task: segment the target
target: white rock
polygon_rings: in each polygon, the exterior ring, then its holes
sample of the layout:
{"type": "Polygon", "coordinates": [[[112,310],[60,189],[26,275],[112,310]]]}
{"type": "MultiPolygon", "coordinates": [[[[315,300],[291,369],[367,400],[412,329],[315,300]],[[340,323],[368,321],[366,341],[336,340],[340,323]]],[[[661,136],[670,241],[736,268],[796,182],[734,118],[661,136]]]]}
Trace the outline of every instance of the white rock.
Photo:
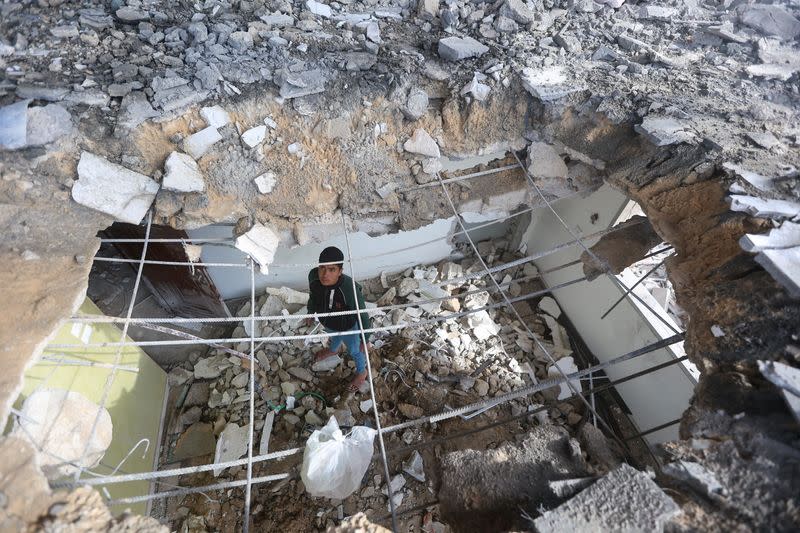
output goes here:
{"type": "Polygon", "coordinates": [[[423,458],[419,452],[415,450],[409,458],[403,465],[403,471],[421,483],[425,483],[425,478],[423,458]]]}
{"type": "Polygon", "coordinates": [[[198,159],[204,155],[214,144],[222,139],[222,137],[214,126],[210,126],[200,131],[189,136],[184,142],[184,150],[191,155],[194,159],[198,159]]]}
{"type": "MultiPolygon", "coordinates": [[[[558,368],[566,375],[577,372],[578,370],[577,366],[575,365],[573,357],[567,356],[556,361],[555,366],[551,366],[548,370],[548,376],[552,378],[564,378],[558,368]]],[[[562,400],[567,398],[573,394],[572,390],[568,384],[565,382],[559,385],[560,389],[557,399],[562,400]]],[[[579,393],[582,389],[581,388],[580,378],[568,380],[579,393]]]]}
{"type": "Polygon", "coordinates": [[[272,263],[276,251],[280,243],[280,238],[272,229],[260,224],[255,224],[251,229],[244,234],[238,237],[235,242],[235,247],[251,256],[260,266],[260,270],[262,274],[268,274],[268,265],[272,263]]]}
{"type": "Polygon", "coordinates": [[[241,135],[242,141],[246,144],[251,148],[253,148],[259,145],[263,142],[266,137],[267,125],[260,125],[249,129],[241,135]]]}
{"type": "Polygon", "coordinates": [[[220,128],[230,123],[230,117],[227,111],[224,110],[221,106],[215,105],[216,106],[203,107],[200,112],[201,115],[204,119],[209,127],[220,128]]]}
{"type": "Polygon", "coordinates": [[[25,147],[27,139],[27,109],[32,99],[26,99],[7,106],[0,107],[0,148],[11,150],[25,147]]]}
{"type": "Polygon", "coordinates": [[[643,135],[656,146],[663,146],[680,143],[692,143],[695,139],[694,133],[688,129],[688,126],[671,117],[648,116],[643,119],[642,124],[634,126],[635,131],[643,135]]]}
{"type": "Polygon", "coordinates": [[[739,243],[743,250],[749,252],[756,252],[768,249],[779,249],[800,246],[800,224],[786,221],[780,227],[772,229],[768,234],[748,234],[739,239],[739,243]]]}
{"type": "Polygon", "coordinates": [[[262,433],[259,444],[258,455],[264,455],[269,453],[269,443],[274,423],[275,411],[271,410],[265,415],[264,425],[262,429],[262,433]]]}
{"type": "Polygon", "coordinates": [[[172,152],[165,162],[165,175],[163,181],[163,187],[169,190],[181,192],[199,192],[205,190],[205,181],[195,160],[187,154],[176,152],[172,152]]]}
{"type": "Polygon", "coordinates": [[[489,51],[489,48],[473,38],[469,37],[447,37],[440,40],[438,44],[438,52],[439,56],[448,61],[458,61],[474,57],[479,57],[489,51]]]}
{"type": "Polygon", "coordinates": [[[369,399],[360,402],[359,407],[362,413],[367,413],[372,409],[373,403],[371,399],[369,399]]]}
{"type": "Polygon", "coordinates": [[[234,377],[231,381],[231,386],[238,389],[243,388],[247,386],[249,382],[249,375],[247,372],[243,372],[234,377]]]}
{"type": "Polygon", "coordinates": [[[324,372],[333,370],[342,363],[342,359],[337,355],[332,356],[316,362],[312,365],[311,370],[314,372],[324,372]]]}
{"type": "MultiPolygon", "coordinates": [[[[240,458],[247,452],[249,436],[249,426],[240,427],[234,423],[228,423],[220,435],[216,447],[214,463],[233,461],[240,458]]],[[[225,468],[214,468],[214,476],[218,476],[225,468]]]]}
{"type": "Polygon", "coordinates": [[[520,75],[523,85],[529,93],[543,102],[547,102],[557,100],[575,92],[582,91],[585,87],[570,81],[563,67],[555,67],[545,67],[540,69],[526,68],[522,69],[520,75]]]}
{"type": "Polygon", "coordinates": [[[460,95],[464,96],[470,93],[477,101],[484,101],[488,98],[491,88],[487,85],[481,82],[487,79],[485,75],[479,72],[475,72],[471,81],[462,88],[460,95]]]}
{"type": "MultiPolygon", "coordinates": [[[[303,306],[307,304],[309,297],[308,293],[295,290],[288,287],[283,287],[277,288],[271,287],[267,287],[266,292],[269,295],[278,297],[285,303],[291,306],[303,306]]],[[[292,312],[298,311],[299,307],[293,307],[289,309],[292,312]]]]}
{"type": "Polygon", "coordinates": [[[139,224],[152,204],[159,189],[159,184],[147,176],[135,172],[113,163],[102,157],[83,151],[77,168],[79,177],[72,189],[72,198],[80,204],[112,216],[117,220],[133,224],[139,224]]]}
{"type": "Polygon", "coordinates": [[[562,158],[551,145],[541,142],[532,142],[528,149],[529,165],[528,169],[531,175],[535,178],[555,178],[566,179],[568,174],[568,169],[562,158]]]}
{"type": "Polygon", "coordinates": [[[327,5],[313,0],[306,0],[305,4],[307,9],[312,13],[320,16],[324,18],[329,18],[332,16],[332,12],[331,7],[327,5]]]}
{"type": "Polygon", "coordinates": [[[713,336],[719,338],[717,337],[721,337],[725,336],[724,330],[718,325],[714,324],[715,325],[712,325],[710,329],[713,336]]]}
{"type": "Polygon", "coordinates": [[[561,310],[557,302],[553,298],[546,296],[539,301],[538,308],[553,317],[558,318],[561,314],[561,310]]]}
{"type": "Polygon", "coordinates": [[[254,179],[254,181],[258,189],[261,194],[267,194],[271,193],[275,186],[277,182],[276,176],[274,172],[267,172],[254,179]]]}
{"type": "Polygon", "coordinates": [[[414,153],[434,158],[438,158],[441,156],[439,148],[436,142],[424,129],[418,128],[414,132],[411,138],[404,143],[404,148],[407,152],[414,153]]]}
{"type": "Polygon", "coordinates": [[[14,427],[13,434],[31,442],[37,448],[44,452],[37,456],[38,464],[49,480],[73,474],[77,467],[62,463],[66,460],[86,468],[92,468],[99,464],[112,440],[113,427],[111,417],[107,411],[77,392],[55,389],[41,389],[28,396],[20,409],[24,416],[19,418],[18,427],[14,427]],[[89,440],[94,422],[100,409],[98,424],[90,441],[89,440]],[[85,458],[83,455],[88,441],[89,445],[85,458]]]}
{"type": "Polygon", "coordinates": [[[219,355],[200,359],[195,365],[193,371],[196,379],[214,379],[220,376],[223,371],[233,365],[226,357],[219,355]]]}
{"type": "Polygon", "coordinates": [[[201,260],[202,252],[202,246],[185,243],[183,243],[183,247],[186,254],[188,260],[192,262],[198,262],[201,260]]]}
{"type": "Polygon", "coordinates": [[[468,318],[468,323],[473,332],[474,336],[480,341],[485,340],[497,334],[500,328],[491,318],[485,310],[467,316],[468,318]]]}
{"type": "Polygon", "coordinates": [[[312,373],[308,369],[301,367],[292,367],[287,370],[288,373],[304,381],[309,382],[313,381],[314,378],[312,373]]]}
{"type": "Polygon", "coordinates": [[[422,168],[424,172],[432,175],[441,171],[443,167],[443,165],[440,158],[428,158],[423,161],[422,168]]]}

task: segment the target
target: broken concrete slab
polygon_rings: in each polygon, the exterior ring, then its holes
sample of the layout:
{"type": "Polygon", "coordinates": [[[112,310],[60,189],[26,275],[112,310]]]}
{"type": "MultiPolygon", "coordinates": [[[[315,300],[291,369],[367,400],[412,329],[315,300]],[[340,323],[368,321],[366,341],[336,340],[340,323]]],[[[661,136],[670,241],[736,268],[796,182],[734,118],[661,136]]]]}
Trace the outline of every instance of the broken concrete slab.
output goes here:
{"type": "Polygon", "coordinates": [[[210,126],[191,135],[184,140],[184,150],[196,160],[203,156],[213,145],[222,139],[222,137],[214,126],[210,126]]]}
{"type": "Polygon", "coordinates": [[[674,478],[685,482],[706,496],[711,498],[715,498],[725,494],[725,490],[713,472],[712,472],[699,463],[691,461],[680,460],[668,464],[662,469],[663,473],[674,478]]]}
{"type": "Polygon", "coordinates": [[[181,461],[192,458],[208,455],[214,453],[216,444],[212,425],[209,423],[196,422],[187,428],[178,438],[174,448],[170,457],[172,461],[181,461]]]}
{"type": "Polygon", "coordinates": [[[423,128],[417,128],[409,139],[404,143],[403,147],[405,151],[433,158],[439,158],[441,155],[438,144],[436,142],[423,128]]]}
{"type": "Polygon", "coordinates": [[[792,297],[796,298],[800,298],[800,245],[792,248],[764,250],[758,253],[755,259],[772,277],[786,288],[792,297]]]}
{"type": "Polygon", "coordinates": [[[688,125],[672,117],[660,116],[646,116],[641,124],[634,126],[635,131],[643,135],[656,146],[665,146],[673,144],[686,143],[691,143],[695,142],[696,138],[695,134],[691,131],[688,125]]]}
{"type": "Polygon", "coordinates": [[[280,96],[285,99],[297,98],[325,91],[325,76],[322,70],[316,69],[307,71],[296,73],[290,73],[285,75],[280,86],[280,96]]]}
{"type": "Polygon", "coordinates": [[[656,233],[650,222],[645,216],[636,215],[625,221],[613,227],[614,231],[603,236],[596,244],[589,248],[591,254],[583,251],[580,258],[583,263],[583,271],[589,281],[593,280],[605,273],[619,274],[628,267],[640,260],[652,249],[662,242],[662,238],[656,233]]]}
{"type": "Polygon", "coordinates": [[[205,181],[195,160],[187,154],[176,152],[172,152],[165,162],[165,173],[162,185],[165,189],[178,192],[202,192],[205,188],[205,181]]]}
{"type": "Polygon", "coordinates": [[[749,252],[757,252],[769,249],[777,249],[790,248],[800,246],[800,223],[784,221],[779,227],[775,228],[764,234],[746,234],[740,238],[739,243],[743,250],[749,252]]]}
{"type": "Polygon", "coordinates": [[[755,4],[751,5],[746,5],[741,7],[739,16],[742,23],[766,35],[774,36],[783,41],[793,40],[800,35],[800,21],[793,16],[792,12],[780,5],[755,4]]]}
{"type": "Polygon", "coordinates": [[[438,52],[439,56],[448,61],[454,62],[474,57],[479,57],[489,51],[489,48],[472,37],[447,37],[439,40],[438,47],[438,52]]]}
{"type": "Polygon", "coordinates": [[[265,275],[269,273],[268,266],[272,263],[276,251],[280,243],[280,238],[273,230],[261,224],[255,224],[250,230],[236,238],[235,247],[249,255],[259,264],[261,273],[265,275]]]}
{"type": "Polygon", "coordinates": [[[744,195],[735,194],[729,196],[731,203],[731,210],[736,211],[745,212],[758,217],[777,219],[796,219],[800,213],[800,204],[789,200],[767,199],[744,195]]]}
{"type": "Polygon", "coordinates": [[[215,379],[219,377],[223,371],[232,366],[232,364],[224,355],[216,355],[214,356],[200,359],[194,366],[194,373],[195,379],[215,379]]]}
{"type": "Polygon", "coordinates": [[[25,99],[10,105],[4,106],[0,108],[0,148],[8,150],[13,150],[22,148],[26,146],[27,134],[27,109],[32,99],[25,99]]]}
{"type": "MultiPolygon", "coordinates": [[[[557,360],[555,364],[548,369],[548,377],[553,378],[562,378],[579,371],[572,356],[566,356],[557,360]]],[[[575,378],[559,384],[559,390],[557,400],[563,400],[568,398],[573,395],[573,390],[569,384],[578,392],[582,390],[580,378],[575,378]]]]}
{"type": "Polygon", "coordinates": [[[218,105],[201,108],[200,113],[208,126],[216,128],[220,128],[230,123],[230,117],[227,111],[218,105]]]}
{"type": "Polygon", "coordinates": [[[645,531],[660,532],[671,519],[680,513],[680,508],[653,481],[648,475],[622,463],[622,465],[573,498],[556,508],[546,512],[534,521],[535,528],[541,533],[568,531],[645,531]]]}
{"type": "Polygon", "coordinates": [[[153,202],[160,187],[158,183],[149,177],[130,170],[84,150],[81,154],[77,169],[79,178],[72,187],[72,197],[77,203],[112,216],[116,220],[139,225],[153,202]]]}
{"type": "MultiPolygon", "coordinates": [[[[233,461],[242,457],[248,451],[249,426],[243,426],[241,427],[234,423],[228,423],[217,440],[214,463],[233,461]]],[[[213,471],[215,477],[220,475],[224,468],[215,468],[213,471]]]]}
{"type": "Polygon", "coordinates": [[[568,173],[568,168],[559,154],[552,145],[542,142],[532,142],[528,148],[528,159],[529,163],[528,170],[532,177],[537,178],[554,178],[566,180],[568,173]]]}
{"type": "Polygon", "coordinates": [[[86,468],[92,468],[99,464],[112,440],[113,427],[111,418],[107,410],[77,392],[45,387],[36,391],[26,398],[20,410],[22,415],[11,433],[30,442],[38,449],[44,451],[39,456],[39,465],[50,480],[73,474],[78,469],[73,464],[86,468]],[[92,432],[96,418],[98,423],[92,432]]]}
{"type": "Polygon", "coordinates": [[[30,107],[27,109],[26,146],[41,146],[55,141],[69,134],[73,131],[73,124],[71,114],[59,104],[47,104],[49,105],[38,107],[30,107]]]}
{"type": "Polygon", "coordinates": [[[493,450],[462,450],[449,453],[442,458],[441,468],[442,476],[438,497],[440,502],[442,517],[456,531],[502,531],[524,529],[519,510],[529,508],[532,515],[539,506],[552,506],[560,502],[549,486],[550,481],[586,476],[586,468],[581,455],[579,446],[563,428],[551,425],[536,426],[519,444],[506,443],[493,450]]]}
{"type": "Polygon", "coordinates": [[[519,75],[523,85],[528,92],[533,96],[543,102],[553,102],[574,93],[584,90],[585,86],[576,83],[568,78],[567,74],[563,67],[546,67],[538,69],[528,68],[523,68],[519,75]]]}
{"type": "Polygon", "coordinates": [[[472,332],[476,339],[483,341],[495,335],[500,331],[500,327],[492,320],[486,310],[468,315],[467,319],[469,327],[472,328],[472,332]]]}

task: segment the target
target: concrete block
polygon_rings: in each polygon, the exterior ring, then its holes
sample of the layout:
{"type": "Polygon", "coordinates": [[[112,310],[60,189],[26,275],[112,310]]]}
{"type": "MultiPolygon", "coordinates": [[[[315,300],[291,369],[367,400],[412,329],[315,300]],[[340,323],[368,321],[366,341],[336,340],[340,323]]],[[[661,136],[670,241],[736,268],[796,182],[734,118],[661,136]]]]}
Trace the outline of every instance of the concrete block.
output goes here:
{"type": "Polygon", "coordinates": [[[205,181],[195,160],[189,155],[177,152],[172,152],[165,162],[165,174],[162,185],[166,189],[179,192],[202,192],[205,188],[205,181]]]}
{"type": "Polygon", "coordinates": [[[433,158],[439,158],[441,154],[437,143],[424,129],[418,128],[414,132],[411,138],[406,141],[403,146],[405,151],[412,153],[418,154],[433,158]]]}
{"type": "Polygon", "coordinates": [[[252,257],[260,266],[260,270],[262,274],[268,274],[268,265],[273,261],[275,253],[280,243],[280,238],[273,230],[260,224],[256,224],[248,232],[236,238],[235,246],[252,257]]]}
{"type": "Polygon", "coordinates": [[[438,46],[438,50],[439,56],[446,60],[454,62],[474,57],[479,57],[489,51],[489,48],[478,41],[470,37],[447,37],[439,41],[438,46]]]}
{"type": "Polygon", "coordinates": [[[184,142],[184,150],[192,156],[193,158],[198,159],[204,155],[214,144],[222,139],[222,137],[214,126],[210,126],[188,137],[184,142]]]}
{"type": "Polygon", "coordinates": [[[622,465],[579,494],[562,505],[545,513],[533,522],[539,533],[614,531],[637,531],[660,532],[671,519],[679,514],[680,510],[676,503],[662,491],[648,475],[625,464],[622,465]]]}
{"type": "Polygon", "coordinates": [[[107,214],[120,221],[136,224],[140,223],[152,203],[159,188],[159,184],[147,176],[135,172],[113,163],[102,157],[83,151],[77,168],[79,177],[72,189],[72,196],[75,201],[82,205],[107,214]]]}

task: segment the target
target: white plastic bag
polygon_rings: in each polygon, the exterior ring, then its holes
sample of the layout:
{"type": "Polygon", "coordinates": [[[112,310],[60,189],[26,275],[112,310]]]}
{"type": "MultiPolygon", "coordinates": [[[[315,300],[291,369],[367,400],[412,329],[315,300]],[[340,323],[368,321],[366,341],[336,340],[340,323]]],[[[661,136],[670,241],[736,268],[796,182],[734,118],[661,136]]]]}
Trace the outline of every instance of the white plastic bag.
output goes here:
{"type": "Polygon", "coordinates": [[[332,416],[327,424],[321,429],[313,432],[306,443],[301,473],[301,477],[308,493],[312,496],[343,499],[351,494],[359,487],[373,454],[373,442],[377,430],[363,426],[355,426],[346,438],[339,428],[336,419],[332,416]]]}

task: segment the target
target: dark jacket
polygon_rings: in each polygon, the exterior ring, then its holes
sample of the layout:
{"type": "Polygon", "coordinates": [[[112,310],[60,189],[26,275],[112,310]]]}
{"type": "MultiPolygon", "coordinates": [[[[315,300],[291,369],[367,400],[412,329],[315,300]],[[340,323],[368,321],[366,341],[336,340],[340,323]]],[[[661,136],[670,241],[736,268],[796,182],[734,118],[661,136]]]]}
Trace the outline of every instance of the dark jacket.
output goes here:
{"type": "MultiPolygon", "coordinates": [[[[341,275],[338,281],[334,286],[326,287],[319,280],[317,268],[310,270],[308,277],[309,283],[309,293],[308,309],[309,313],[325,313],[350,310],[356,310],[356,301],[360,310],[366,309],[361,286],[356,282],[356,293],[354,297],[352,278],[344,274],[341,275]]],[[[320,322],[328,329],[335,331],[346,331],[358,325],[358,315],[354,314],[329,317],[320,317],[320,322]]],[[[368,313],[362,311],[360,314],[364,330],[371,327],[371,321],[368,313]]],[[[366,333],[367,340],[371,334],[366,333]]]]}

